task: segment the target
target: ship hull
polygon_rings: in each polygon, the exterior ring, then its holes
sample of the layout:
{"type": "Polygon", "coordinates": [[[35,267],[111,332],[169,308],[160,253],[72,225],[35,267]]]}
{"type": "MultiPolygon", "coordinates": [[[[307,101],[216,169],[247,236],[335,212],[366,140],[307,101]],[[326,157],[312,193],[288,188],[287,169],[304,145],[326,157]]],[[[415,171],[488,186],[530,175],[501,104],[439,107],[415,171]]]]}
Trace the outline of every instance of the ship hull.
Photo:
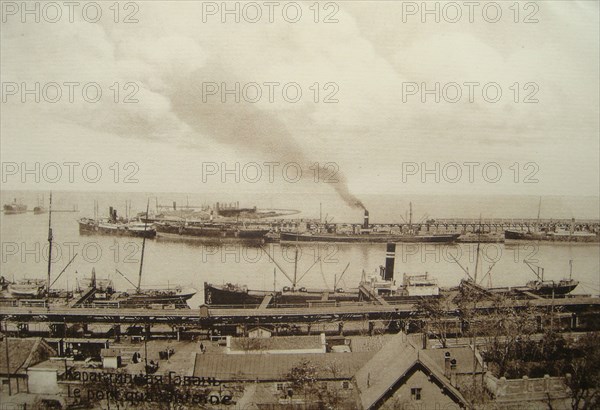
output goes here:
{"type": "Polygon", "coordinates": [[[529,291],[540,296],[550,297],[554,294],[556,296],[563,296],[571,292],[578,286],[579,282],[574,280],[566,283],[562,281],[558,283],[549,282],[545,282],[540,285],[532,284],[528,284],[529,291]]]}
{"type": "Polygon", "coordinates": [[[570,242],[593,243],[600,242],[600,236],[592,234],[565,234],[543,233],[522,232],[506,230],[504,236],[506,241],[538,241],[561,242],[570,242]]]}
{"type": "Polygon", "coordinates": [[[93,222],[87,222],[79,221],[79,233],[82,235],[98,235],[117,236],[140,237],[145,237],[151,239],[156,237],[156,229],[149,227],[145,230],[139,229],[130,229],[129,227],[116,225],[112,226],[101,225],[93,222]]]}
{"type": "Polygon", "coordinates": [[[164,305],[177,305],[175,306],[187,305],[187,301],[193,297],[196,292],[183,292],[185,293],[169,294],[156,294],[152,295],[146,294],[142,294],[138,295],[134,294],[119,302],[121,306],[127,306],[146,307],[153,304],[164,305]]]}
{"type": "Polygon", "coordinates": [[[4,214],[8,215],[19,214],[25,213],[27,210],[27,206],[25,205],[4,205],[4,214]]]}
{"type": "Polygon", "coordinates": [[[392,242],[415,243],[451,243],[456,241],[460,235],[456,234],[422,235],[365,234],[340,235],[330,234],[302,234],[283,232],[279,235],[282,242],[328,242],[351,243],[385,243],[392,242]]]}
{"type": "Polygon", "coordinates": [[[34,215],[46,214],[48,212],[45,208],[36,206],[33,210],[34,215]]]}
{"type": "Polygon", "coordinates": [[[338,302],[355,301],[359,300],[358,293],[351,292],[347,293],[343,292],[311,291],[302,292],[298,291],[293,292],[289,291],[279,292],[258,290],[245,290],[228,288],[227,286],[220,287],[205,283],[204,291],[205,297],[205,304],[210,305],[257,305],[261,304],[266,296],[270,296],[273,298],[269,305],[282,305],[303,304],[311,302],[321,302],[334,301],[338,302]],[[327,292],[327,300],[323,297],[327,292]]]}
{"type": "Polygon", "coordinates": [[[159,236],[198,238],[217,239],[233,239],[250,240],[263,241],[270,230],[262,229],[239,229],[234,226],[229,227],[215,226],[187,226],[176,224],[170,224],[158,223],[156,228],[159,236]]]}

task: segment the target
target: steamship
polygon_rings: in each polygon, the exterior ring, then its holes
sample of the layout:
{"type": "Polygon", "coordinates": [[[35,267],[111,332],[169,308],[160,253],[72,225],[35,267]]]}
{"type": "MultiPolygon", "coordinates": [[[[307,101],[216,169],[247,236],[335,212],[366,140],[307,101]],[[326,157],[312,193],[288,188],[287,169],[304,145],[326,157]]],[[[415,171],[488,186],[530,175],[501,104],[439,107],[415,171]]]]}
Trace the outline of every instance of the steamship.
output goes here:
{"type": "Polygon", "coordinates": [[[255,305],[264,304],[268,305],[319,304],[330,302],[355,302],[368,300],[376,302],[381,299],[394,302],[409,301],[425,297],[435,297],[440,294],[440,290],[435,279],[429,277],[427,273],[423,275],[404,275],[402,284],[397,287],[394,279],[395,243],[387,243],[386,265],[380,267],[380,275],[374,275],[366,280],[364,272],[362,280],[357,288],[348,289],[338,288],[334,286],[335,290],[298,288],[296,286],[284,287],[282,291],[252,290],[244,286],[229,283],[222,285],[204,284],[205,305],[255,305]]]}
{"type": "Polygon", "coordinates": [[[297,288],[291,287],[283,287],[282,291],[254,290],[248,289],[247,286],[229,283],[222,285],[215,285],[205,282],[204,287],[205,304],[210,305],[260,305],[267,298],[270,304],[277,305],[305,304],[310,302],[319,303],[331,301],[358,301],[358,290],[346,290],[339,288],[333,291],[322,289],[308,289],[304,287],[297,288]]]}
{"type": "Polygon", "coordinates": [[[92,269],[91,277],[84,279],[79,282],[79,293],[84,295],[87,291],[87,297],[81,298],[79,302],[75,303],[74,307],[78,307],[81,303],[91,303],[95,306],[108,306],[116,304],[120,307],[150,307],[150,305],[172,305],[176,307],[188,307],[186,302],[196,294],[196,290],[191,288],[185,288],[178,286],[172,288],[162,289],[146,289],[138,288],[122,292],[117,291],[112,280],[108,279],[97,279],[95,269],[92,269]]]}
{"type": "Polygon", "coordinates": [[[25,213],[27,210],[27,205],[20,203],[22,202],[17,202],[17,199],[15,198],[12,203],[6,204],[4,206],[4,212],[6,215],[13,214],[18,214],[25,213]]]}
{"type": "Polygon", "coordinates": [[[347,232],[343,233],[337,232],[333,229],[328,229],[327,232],[307,232],[303,233],[295,232],[281,232],[280,236],[280,240],[284,242],[330,242],[353,243],[377,243],[398,242],[419,243],[423,242],[430,243],[449,243],[454,242],[459,238],[460,234],[439,234],[425,235],[410,233],[400,233],[378,232],[373,229],[369,222],[369,213],[366,209],[364,212],[364,221],[360,229],[356,229],[352,232],[347,232]]]}
{"type": "Polygon", "coordinates": [[[504,235],[506,241],[543,241],[566,242],[600,242],[600,235],[591,232],[581,231],[572,231],[574,230],[567,231],[561,230],[555,231],[529,232],[505,230],[504,235]]]}
{"type": "MultiPolygon", "coordinates": [[[[96,280],[95,270],[92,268],[92,275],[89,281],[90,291],[86,296],[89,300],[80,299],[81,303],[91,302],[97,306],[106,306],[129,307],[145,308],[150,307],[155,304],[164,305],[172,305],[178,308],[189,308],[186,302],[196,294],[196,290],[192,288],[183,288],[179,286],[172,288],[142,288],[143,265],[147,235],[141,235],[142,239],[142,244],[139,273],[137,285],[132,282],[123,274],[118,270],[115,271],[125,278],[136,289],[125,292],[116,292],[112,281],[105,280],[101,281],[96,280]]],[[[144,233],[148,228],[148,220],[141,225],[144,233]]],[[[149,200],[148,202],[145,215],[148,215],[149,200]]],[[[116,210],[113,217],[116,219],[116,210]]]]}
{"type": "Polygon", "coordinates": [[[232,223],[198,222],[158,222],[155,224],[157,233],[161,236],[198,238],[219,239],[232,239],[247,240],[264,241],[266,236],[270,231],[269,229],[247,228],[240,224],[232,223]]]}
{"type": "Polygon", "coordinates": [[[157,231],[153,226],[145,226],[145,224],[139,221],[131,221],[118,218],[116,209],[109,207],[109,218],[100,219],[82,218],[78,221],[79,225],[79,232],[81,235],[90,234],[121,236],[127,236],[153,238],[156,237],[157,231]]]}

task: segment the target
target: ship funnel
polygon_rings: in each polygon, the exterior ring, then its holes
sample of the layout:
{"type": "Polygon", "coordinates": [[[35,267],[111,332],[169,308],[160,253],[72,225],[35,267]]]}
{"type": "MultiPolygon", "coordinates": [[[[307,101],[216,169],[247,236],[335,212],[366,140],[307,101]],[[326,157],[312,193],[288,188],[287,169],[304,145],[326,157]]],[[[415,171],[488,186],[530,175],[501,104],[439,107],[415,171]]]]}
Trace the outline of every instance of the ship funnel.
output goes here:
{"type": "Polygon", "coordinates": [[[364,212],[364,218],[363,227],[364,229],[368,229],[369,227],[369,214],[368,210],[365,209],[364,212]]]}
{"type": "Polygon", "coordinates": [[[387,243],[386,254],[386,258],[385,273],[384,280],[392,281],[394,276],[395,255],[396,249],[396,243],[387,243]]]}

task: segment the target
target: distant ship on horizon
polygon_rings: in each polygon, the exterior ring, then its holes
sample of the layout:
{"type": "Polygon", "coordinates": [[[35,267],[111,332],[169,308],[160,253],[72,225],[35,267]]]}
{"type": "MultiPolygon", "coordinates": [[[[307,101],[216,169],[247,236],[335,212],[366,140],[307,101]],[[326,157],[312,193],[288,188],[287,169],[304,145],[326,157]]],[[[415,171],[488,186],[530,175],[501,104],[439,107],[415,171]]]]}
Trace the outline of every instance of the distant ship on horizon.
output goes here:
{"type": "Polygon", "coordinates": [[[6,215],[17,214],[25,213],[27,210],[27,205],[24,204],[19,201],[19,203],[16,198],[14,198],[13,202],[8,204],[5,204],[3,208],[6,215]]]}

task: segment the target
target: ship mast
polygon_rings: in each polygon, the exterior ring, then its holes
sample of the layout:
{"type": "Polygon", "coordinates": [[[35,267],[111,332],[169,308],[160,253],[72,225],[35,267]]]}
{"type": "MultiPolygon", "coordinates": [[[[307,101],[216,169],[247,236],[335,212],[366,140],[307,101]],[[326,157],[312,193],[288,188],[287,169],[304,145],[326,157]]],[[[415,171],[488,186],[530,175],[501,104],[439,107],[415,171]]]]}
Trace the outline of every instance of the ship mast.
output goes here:
{"type": "Polygon", "coordinates": [[[48,257],[47,282],[46,294],[48,298],[50,293],[51,279],[51,267],[52,245],[53,237],[51,224],[52,204],[52,192],[50,192],[49,203],[49,217],[48,240],[49,244],[48,257]]]}
{"type": "Polygon", "coordinates": [[[137,293],[141,293],[141,283],[143,268],[143,263],[145,247],[146,239],[146,233],[148,220],[149,204],[149,198],[147,202],[146,215],[144,225],[144,230],[142,246],[140,264],[138,280],[138,282],[136,290],[137,293]]]}
{"type": "Polygon", "coordinates": [[[297,273],[298,255],[298,247],[296,244],[295,254],[294,267],[293,286],[293,290],[295,290],[297,282],[297,273]]]}
{"type": "Polygon", "coordinates": [[[536,225],[536,233],[539,232],[540,217],[541,209],[541,201],[542,199],[540,195],[538,207],[538,211],[536,225]]]}
{"type": "Polygon", "coordinates": [[[479,263],[480,245],[481,241],[480,236],[481,238],[481,214],[480,214],[478,231],[477,238],[477,242],[476,259],[475,264],[474,281],[476,285],[477,283],[478,267],[479,263]]]}

